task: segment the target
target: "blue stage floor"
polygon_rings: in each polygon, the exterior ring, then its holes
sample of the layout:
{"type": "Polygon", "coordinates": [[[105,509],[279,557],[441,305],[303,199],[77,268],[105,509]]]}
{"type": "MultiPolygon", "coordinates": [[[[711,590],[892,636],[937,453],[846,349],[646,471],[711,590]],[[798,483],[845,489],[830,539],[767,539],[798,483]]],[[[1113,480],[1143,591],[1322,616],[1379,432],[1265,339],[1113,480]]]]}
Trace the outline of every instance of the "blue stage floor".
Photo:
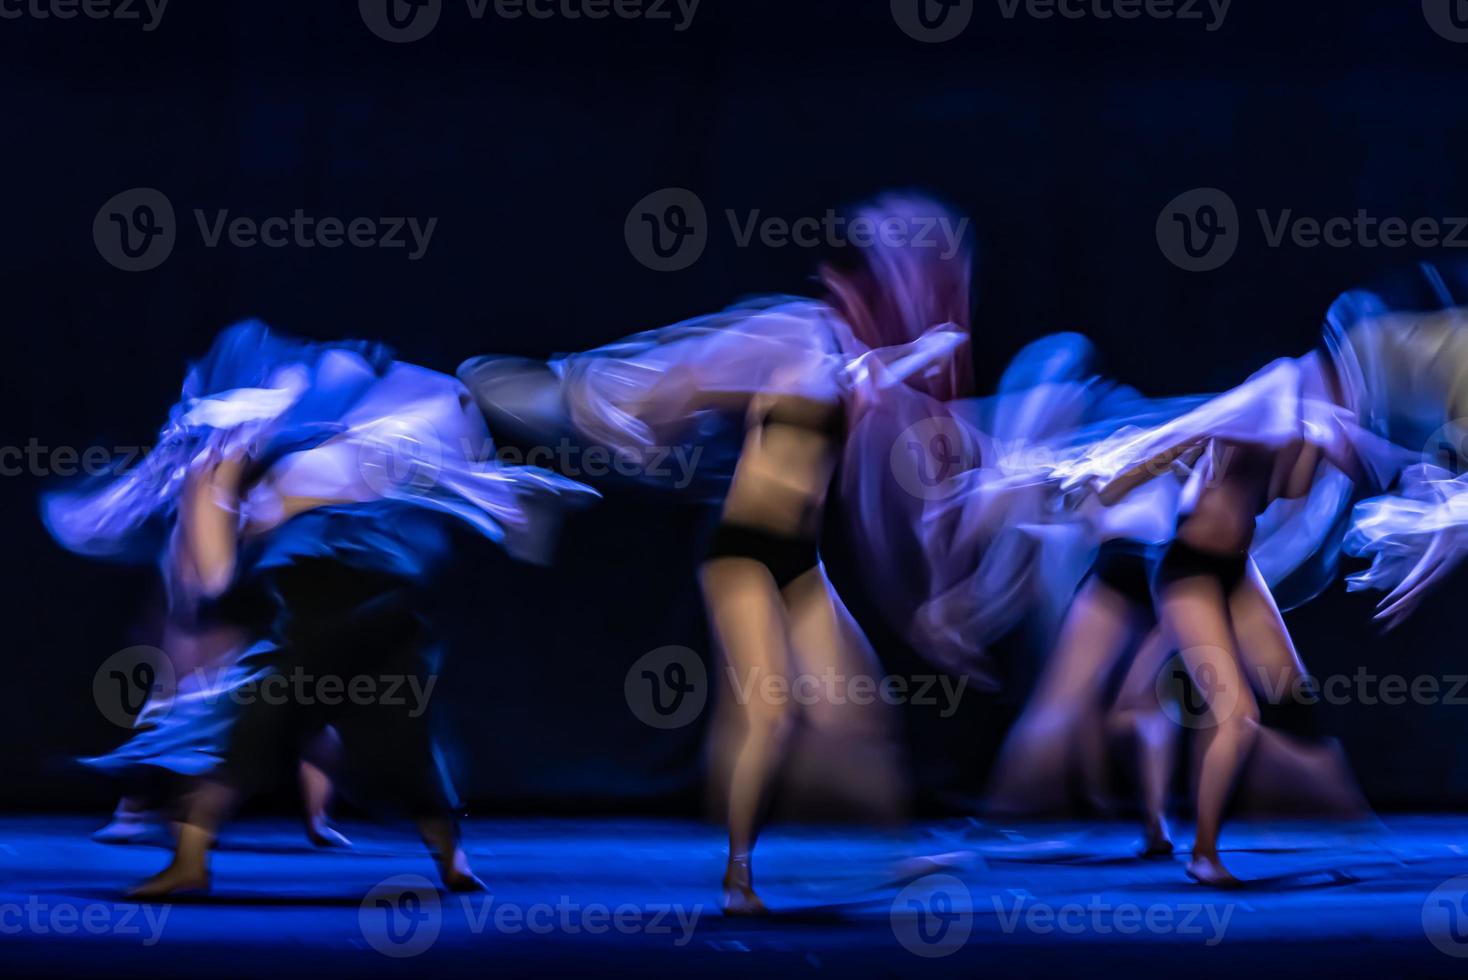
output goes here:
{"type": "Polygon", "coordinates": [[[1181,861],[1145,862],[1130,857],[1137,835],[1123,824],[943,824],[892,833],[776,826],[760,845],[759,885],[776,914],[761,921],[724,919],[716,910],[723,841],[716,828],[680,822],[616,820],[473,820],[465,835],[478,870],[492,888],[490,896],[438,896],[430,863],[411,837],[366,824],[342,827],[357,845],[349,852],[316,852],[284,821],[246,821],[231,827],[217,856],[211,895],[141,908],[120,897],[124,887],[161,867],[166,854],[156,847],[99,845],[86,838],[99,821],[83,818],[0,819],[0,969],[8,976],[519,976],[540,974],[713,976],[1114,975],[1163,969],[1168,976],[1240,976],[1241,967],[1286,976],[1468,976],[1468,876],[1468,818],[1397,817],[1369,827],[1292,823],[1235,824],[1225,834],[1235,872],[1257,880],[1241,892],[1206,892],[1184,880],[1181,861]],[[913,855],[959,851],[941,875],[914,879],[913,855]]]}

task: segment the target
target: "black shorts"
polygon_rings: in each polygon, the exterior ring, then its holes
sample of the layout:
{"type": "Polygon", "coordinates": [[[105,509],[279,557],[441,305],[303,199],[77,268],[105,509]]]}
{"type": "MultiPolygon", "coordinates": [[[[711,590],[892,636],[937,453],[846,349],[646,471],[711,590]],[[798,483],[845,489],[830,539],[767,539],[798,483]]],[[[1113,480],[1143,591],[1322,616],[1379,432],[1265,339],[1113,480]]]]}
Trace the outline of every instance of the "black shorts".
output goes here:
{"type": "Polygon", "coordinates": [[[782,588],[820,564],[816,540],[800,537],[789,537],[773,532],[743,525],[726,523],[720,525],[713,537],[706,560],[722,558],[746,558],[759,562],[768,568],[778,588],[782,588]]]}
{"type": "Polygon", "coordinates": [[[1250,557],[1247,552],[1219,554],[1200,550],[1175,539],[1167,548],[1157,565],[1155,576],[1155,588],[1159,594],[1169,586],[1186,579],[1198,577],[1209,577],[1217,580],[1226,594],[1232,593],[1243,581],[1248,572],[1250,557]]]}
{"type": "Polygon", "coordinates": [[[1113,539],[1103,543],[1091,568],[1090,577],[1121,595],[1134,605],[1149,612],[1153,609],[1152,578],[1158,555],[1158,548],[1144,542],[1128,539],[1113,539]]]}

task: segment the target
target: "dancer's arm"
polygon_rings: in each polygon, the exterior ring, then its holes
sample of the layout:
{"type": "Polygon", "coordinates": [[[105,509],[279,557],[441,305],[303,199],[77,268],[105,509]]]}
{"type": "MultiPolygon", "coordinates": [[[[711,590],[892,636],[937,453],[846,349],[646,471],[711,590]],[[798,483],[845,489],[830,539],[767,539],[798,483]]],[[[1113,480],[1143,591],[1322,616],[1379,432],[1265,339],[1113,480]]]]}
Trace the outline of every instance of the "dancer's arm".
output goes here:
{"type": "Polygon", "coordinates": [[[1422,557],[1400,584],[1379,602],[1374,618],[1383,624],[1387,631],[1394,629],[1410,616],[1429,592],[1433,591],[1441,580],[1457,568],[1466,554],[1460,543],[1446,534],[1437,534],[1432,540],[1422,557]]]}
{"type": "Polygon", "coordinates": [[[1201,449],[1202,439],[1194,439],[1155,455],[1123,471],[1099,488],[1096,494],[1102,505],[1109,507],[1119,502],[1135,489],[1167,473],[1173,472],[1173,465],[1180,462],[1186,463],[1188,457],[1201,449]]]}
{"type": "Polygon", "coordinates": [[[217,597],[227,588],[234,575],[238,542],[241,480],[245,464],[244,454],[238,454],[202,465],[189,476],[180,509],[180,522],[185,553],[193,566],[201,593],[207,597],[217,597]]]}
{"type": "Polygon", "coordinates": [[[969,339],[968,334],[950,324],[935,328],[908,344],[874,350],[856,360],[849,369],[853,378],[858,382],[872,376],[871,365],[872,360],[883,365],[877,377],[879,388],[903,383],[922,372],[945,361],[969,339]]]}

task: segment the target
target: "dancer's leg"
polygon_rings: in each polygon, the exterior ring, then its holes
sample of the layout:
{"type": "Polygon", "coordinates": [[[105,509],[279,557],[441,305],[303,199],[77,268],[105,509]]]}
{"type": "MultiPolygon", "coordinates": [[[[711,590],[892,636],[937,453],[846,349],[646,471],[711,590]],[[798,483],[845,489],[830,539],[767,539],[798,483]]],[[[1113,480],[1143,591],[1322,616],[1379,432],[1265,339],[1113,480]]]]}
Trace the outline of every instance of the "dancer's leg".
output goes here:
{"type": "Polygon", "coordinates": [[[356,777],[353,784],[371,788],[372,795],[385,806],[411,816],[447,890],[455,892],[485,891],[486,885],[475,874],[461,840],[454,793],[435,748],[428,720],[420,707],[405,703],[401,706],[378,704],[357,705],[337,717],[345,762],[356,777]]]}
{"type": "Polygon", "coordinates": [[[776,776],[785,758],[795,719],[794,706],[788,698],[762,697],[767,677],[789,678],[791,658],[785,605],[768,568],[751,559],[730,557],[706,561],[700,576],[713,631],[735,690],[747,692],[738,705],[743,727],[733,754],[728,797],[729,854],[724,883],[724,904],[730,914],[761,913],[765,908],[753,888],[752,853],[776,776]]]}
{"type": "Polygon", "coordinates": [[[1186,578],[1167,585],[1160,595],[1159,609],[1164,626],[1174,638],[1198,694],[1206,700],[1206,712],[1197,716],[1201,727],[1202,753],[1197,781],[1196,800],[1197,832],[1188,874],[1203,883],[1224,887],[1238,884],[1221,862],[1217,849],[1223,813],[1258,733],[1258,708],[1242,671],[1229,618],[1227,598],[1218,579],[1207,575],[1186,578]]]}
{"type": "Polygon", "coordinates": [[[1110,758],[1107,742],[1107,718],[1102,704],[1088,703],[1081,706],[1079,715],[1074,724],[1073,754],[1081,791],[1087,804],[1094,813],[1103,815],[1112,812],[1110,758]]]}
{"type": "Polygon", "coordinates": [[[237,692],[249,699],[242,705],[228,733],[223,762],[212,775],[199,780],[184,797],[174,856],[167,869],[134,888],[133,894],[156,898],[177,891],[207,888],[209,881],[208,856],[223,823],[228,820],[241,801],[277,782],[298,761],[303,727],[302,706],[271,691],[274,680],[289,672],[292,647],[261,642],[249,654],[261,665],[272,665],[253,684],[237,692]]]}
{"type": "Polygon", "coordinates": [[[334,784],[327,772],[314,762],[303,758],[299,764],[298,773],[303,806],[303,815],[306,837],[314,846],[322,848],[351,847],[351,842],[330,824],[327,810],[334,795],[334,784]]]}
{"type": "Polygon", "coordinates": [[[219,829],[237,805],[239,795],[228,783],[213,779],[203,779],[187,797],[183,822],[179,823],[177,843],[171,862],[164,870],[131,889],[128,895],[139,898],[158,898],[181,892],[207,889],[210,883],[209,854],[218,835],[219,829]]]}
{"type": "Polygon", "coordinates": [[[340,766],[341,748],[340,739],[334,728],[327,726],[309,740],[303,751],[298,770],[306,834],[311,843],[318,847],[351,847],[350,841],[330,825],[328,812],[335,790],[331,774],[340,766]]]}
{"type": "Polygon", "coordinates": [[[879,820],[899,818],[906,800],[904,767],[897,736],[896,710],[879,696],[881,661],[819,565],[794,580],[782,590],[790,625],[790,647],[803,729],[820,740],[817,744],[829,756],[816,762],[842,800],[855,804],[862,813],[879,820]]]}
{"type": "Polygon", "coordinates": [[[1144,856],[1169,856],[1174,849],[1166,817],[1166,806],[1180,732],[1178,726],[1163,713],[1157,699],[1156,679],[1173,647],[1166,635],[1159,627],[1151,631],[1141,644],[1129,668],[1108,720],[1110,731],[1133,739],[1137,753],[1137,771],[1145,824],[1144,856]]]}
{"type": "Polygon", "coordinates": [[[1342,814],[1363,815],[1369,811],[1338,742],[1324,737],[1316,728],[1315,694],[1302,683],[1307,674],[1269,589],[1258,569],[1251,563],[1247,576],[1230,597],[1230,614],[1246,674],[1261,698],[1261,718],[1266,737],[1259,747],[1268,750],[1268,769],[1278,778],[1290,778],[1295,790],[1303,779],[1321,808],[1342,814]]]}
{"type": "Polygon", "coordinates": [[[343,769],[353,777],[352,782],[384,807],[411,816],[436,865],[445,889],[456,892],[483,891],[486,886],[474,873],[461,841],[456,813],[458,802],[432,735],[430,703],[435,658],[418,619],[412,614],[414,595],[386,593],[376,602],[362,602],[362,607],[376,610],[333,637],[329,650],[321,651],[322,663],[340,670],[351,690],[356,676],[409,678],[408,691],[424,693],[425,701],[414,697],[376,698],[340,705],[333,713],[331,721],[340,739],[343,769]]]}
{"type": "Polygon", "coordinates": [[[453,892],[475,892],[487,890],[485,884],[474,873],[460,839],[458,822],[450,813],[437,816],[417,818],[416,825],[421,838],[438,866],[441,879],[446,889],[453,892]]]}
{"type": "Polygon", "coordinates": [[[1079,730],[1088,706],[1099,704],[1106,678],[1117,659],[1133,644],[1137,610],[1124,596],[1092,577],[1077,594],[1063,624],[1057,644],[1027,705],[1005,740],[989,791],[989,805],[1001,813],[1053,812],[1064,809],[1069,801],[1069,773],[1075,761],[1079,730]]]}
{"type": "Polygon", "coordinates": [[[1244,577],[1228,598],[1229,615],[1239,645],[1238,650],[1251,684],[1271,703],[1279,703],[1294,693],[1296,684],[1305,674],[1305,668],[1294,646],[1278,608],[1257,566],[1251,561],[1244,577]]]}

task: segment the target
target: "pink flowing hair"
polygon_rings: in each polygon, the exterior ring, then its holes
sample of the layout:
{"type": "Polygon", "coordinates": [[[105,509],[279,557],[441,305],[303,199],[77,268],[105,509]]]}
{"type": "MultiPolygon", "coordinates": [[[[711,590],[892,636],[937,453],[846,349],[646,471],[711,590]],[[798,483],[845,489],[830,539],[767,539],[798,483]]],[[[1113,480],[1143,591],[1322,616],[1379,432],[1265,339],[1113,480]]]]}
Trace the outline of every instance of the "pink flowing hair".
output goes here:
{"type": "MultiPolygon", "coordinates": [[[[851,328],[858,341],[870,348],[893,347],[911,342],[933,327],[951,323],[968,332],[971,324],[972,248],[966,234],[968,221],[937,201],[917,194],[887,194],[857,208],[848,217],[852,224],[859,222],[875,232],[871,244],[849,244],[834,251],[820,269],[820,278],[830,294],[832,303],[851,328]],[[883,233],[884,228],[901,229],[898,236],[883,233]]],[[[942,403],[972,393],[973,369],[967,352],[961,352],[944,370],[910,380],[912,386],[942,403]]]]}

